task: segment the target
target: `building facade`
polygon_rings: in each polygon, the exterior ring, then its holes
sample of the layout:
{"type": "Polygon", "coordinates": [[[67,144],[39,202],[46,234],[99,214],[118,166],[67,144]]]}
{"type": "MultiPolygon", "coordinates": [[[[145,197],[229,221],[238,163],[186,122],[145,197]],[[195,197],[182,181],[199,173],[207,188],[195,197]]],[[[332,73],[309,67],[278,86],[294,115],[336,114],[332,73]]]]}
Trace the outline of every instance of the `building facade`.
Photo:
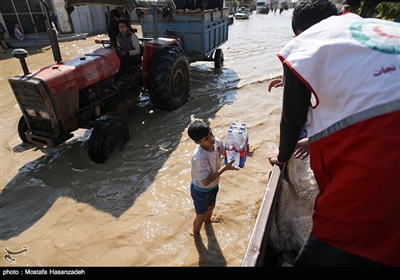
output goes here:
{"type": "MultiPolygon", "coordinates": [[[[98,5],[87,5],[76,7],[70,16],[67,13],[64,0],[44,0],[49,8],[55,15],[57,19],[56,27],[59,33],[83,33],[96,34],[106,32],[106,20],[109,7],[98,5]]],[[[48,27],[45,10],[40,0],[0,0],[0,21],[6,29],[6,39],[14,36],[13,33],[15,23],[19,23],[21,31],[25,34],[33,34],[46,32],[48,27]]]]}

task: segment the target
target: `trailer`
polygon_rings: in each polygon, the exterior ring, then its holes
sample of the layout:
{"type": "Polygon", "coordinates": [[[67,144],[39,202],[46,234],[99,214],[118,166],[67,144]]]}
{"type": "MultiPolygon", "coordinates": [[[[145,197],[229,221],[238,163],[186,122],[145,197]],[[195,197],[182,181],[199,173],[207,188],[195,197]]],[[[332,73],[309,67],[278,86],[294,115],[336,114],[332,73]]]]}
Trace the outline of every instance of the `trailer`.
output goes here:
{"type": "Polygon", "coordinates": [[[143,38],[172,37],[178,39],[183,50],[186,54],[190,63],[198,61],[214,61],[215,68],[219,68],[223,66],[224,57],[220,46],[227,42],[228,38],[229,12],[229,8],[224,8],[220,11],[206,10],[200,13],[194,14],[175,14],[163,18],[158,16],[158,25],[156,25],[158,29],[154,30],[155,22],[152,14],[144,14],[139,16],[139,20],[142,30],[143,38]]]}
{"type": "Polygon", "coordinates": [[[70,10],[75,6],[92,4],[103,5],[124,6],[126,10],[132,14],[136,11],[142,31],[143,38],[138,38],[144,41],[158,39],[159,37],[168,38],[179,39],[179,44],[183,51],[187,56],[190,63],[198,61],[214,61],[215,68],[223,67],[224,57],[221,47],[228,39],[228,26],[233,23],[233,18],[228,15],[230,11],[229,7],[223,7],[221,11],[203,10],[202,12],[193,14],[175,14],[176,8],[173,0],[65,0],[66,5],[70,10]]]}

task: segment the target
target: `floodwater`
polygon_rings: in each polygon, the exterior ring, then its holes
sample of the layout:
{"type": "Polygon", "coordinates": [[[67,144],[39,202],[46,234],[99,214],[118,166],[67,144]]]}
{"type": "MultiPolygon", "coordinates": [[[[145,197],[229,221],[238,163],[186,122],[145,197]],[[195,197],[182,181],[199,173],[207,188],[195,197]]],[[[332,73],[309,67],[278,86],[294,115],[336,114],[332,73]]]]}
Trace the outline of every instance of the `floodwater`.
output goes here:
{"type": "MultiPolygon", "coordinates": [[[[131,110],[123,116],[130,129],[130,140],[122,152],[115,153],[103,165],[91,162],[87,153],[87,143],[91,130],[78,130],[72,139],[56,148],[44,149],[21,143],[16,129],[21,112],[8,83],[8,78],[23,72],[18,60],[12,57],[10,50],[1,56],[1,175],[0,212],[1,266],[194,266],[241,266],[247,246],[267,184],[271,167],[268,161],[268,153],[278,145],[278,132],[281,109],[282,89],[274,89],[268,94],[267,87],[269,80],[280,75],[283,67],[275,54],[292,38],[291,21],[291,9],[281,14],[254,14],[247,20],[236,20],[229,28],[229,40],[222,47],[225,59],[224,67],[216,71],[212,62],[198,62],[191,65],[191,93],[189,101],[174,112],[165,112],[145,106],[131,110]],[[186,135],[191,116],[209,121],[215,135],[223,140],[232,121],[246,122],[250,137],[250,153],[244,169],[237,171],[227,171],[222,176],[214,214],[220,219],[210,227],[203,227],[199,239],[187,234],[195,215],[189,189],[191,154],[197,145],[186,135]],[[12,255],[13,261],[5,257],[6,250],[17,252],[28,248],[24,253],[12,255]]],[[[59,43],[63,60],[79,56],[100,46],[93,43],[94,36],[85,40],[59,43]]],[[[29,55],[26,60],[29,68],[34,69],[52,64],[55,60],[49,47],[28,49],[29,55]]]]}

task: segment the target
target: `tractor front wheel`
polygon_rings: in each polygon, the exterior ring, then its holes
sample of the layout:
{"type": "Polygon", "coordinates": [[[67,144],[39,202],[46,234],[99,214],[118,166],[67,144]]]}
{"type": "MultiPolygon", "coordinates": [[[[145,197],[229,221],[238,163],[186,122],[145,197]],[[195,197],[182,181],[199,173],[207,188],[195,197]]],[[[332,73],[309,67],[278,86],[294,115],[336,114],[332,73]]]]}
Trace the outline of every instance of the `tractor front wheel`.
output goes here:
{"type": "Polygon", "coordinates": [[[98,163],[102,163],[106,161],[110,156],[110,155],[116,151],[121,151],[125,145],[129,140],[129,130],[125,123],[115,118],[111,118],[100,122],[100,123],[95,126],[89,140],[88,145],[89,146],[88,151],[90,157],[93,162],[98,163]]]}
{"type": "Polygon", "coordinates": [[[23,143],[28,143],[27,137],[26,137],[25,133],[29,131],[29,128],[26,121],[24,116],[21,116],[21,117],[18,123],[18,134],[23,143]]]}

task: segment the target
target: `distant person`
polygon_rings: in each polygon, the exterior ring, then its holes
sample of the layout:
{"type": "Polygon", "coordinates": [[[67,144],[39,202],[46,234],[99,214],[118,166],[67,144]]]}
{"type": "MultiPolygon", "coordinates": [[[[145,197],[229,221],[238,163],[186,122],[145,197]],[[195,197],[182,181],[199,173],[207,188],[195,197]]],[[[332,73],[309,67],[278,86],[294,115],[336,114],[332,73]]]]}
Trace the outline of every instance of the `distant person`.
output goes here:
{"type": "Polygon", "coordinates": [[[198,145],[194,151],[191,161],[191,176],[192,180],[190,188],[191,196],[193,200],[196,214],[193,224],[193,228],[190,234],[194,235],[198,235],[204,222],[209,223],[212,221],[212,214],[216,204],[216,199],[219,188],[220,177],[226,170],[238,170],[238,168],[232,166],[234,160],[222,167],[220,167],[221,159],[225,150],[223,142],[214,136],[211,129],[203,120],[195,119],[190,124],[188,128],[188,135],[198,145]]]}
{"type": "Polygon", "coordinates": [[[132,68],[141,64],[141,50],[139,40],[137,36],[133,31],[129,29],[127,21],[123,20],[119,20],[119,33],[116,38],[118,46],[117,53],[121,61],[120,71],[125,74],[129,74],[132,68]]]}
{"type": "Polygon", "coordinates": [[[47,31],[47,22],[45,13],[40,15],[36,14],[34,17],[36,23],[36,27],[38,32],[43,32],[47,31]]]}
{"type": "Polygon", "coordinates": [[[186,0],[174,0],[175,8],[176,8],[175,13],[176,14],[184,14],[185,12],[185,4],[186,0]]]}
{"type": "Polygon", "coordinates": [[[203,4],[202,0],[185,0],[185,14],[188,14],[199,13],[203,11],[203,4]]]}
{"type": "Polygon", "coordinates": [[[292,12],[292,27],[295,37],[277,54],[283,65],[284,75],[282,114],[280,124],[279,148],[268,156],[271,164],[282,164],[290,159],[296,146],[302,128],[307,122],[310,162],[319,190],[315,202],[312,231],[295,261],[295,267],[384,266],[400,266],[399,250],[400,222],[400,190],[399,186],[400,178],[399,166],[400,152],[398,145],[400,141],[400,104],[398,70],[400,56],[398,51],[400,26],[390,21],[360,17],[352,12],[337,17],[338,11],[332,0],[300,0],[292,12]],[[374,30],[385,30],[385,32],[369,32],[368,26],[372,26],[374,30]]]}
{"type": "Polygon", "coordinates": [[[339,14],[344,14],[350,12],[351,7],[349,5],[345,4],[344,6],[343,4],[340,10],[339,14]]]}
{"type": "Polygon", "coordinates": [[[57,31],[59,29],[58,26],[58,18],[56,14],[55,15],[54,11],[50,10],[50,21],[54,24],[53,29],[54,27],[57,31]]]}
{"type": "MultiPolygon", "coordinates": [[[[48,27],[47,15],[46,14],[42,14],[40,15],[36,15],[34,16],[35,20],[37,20],[40,25],[38,28],[39,31],[47,31],[48,27]]],[[[55,29],[58,34],[58,18],[54,11],[50,10],[49,11],[51,28],[55,29]]]]}
{"type": "Polygon", "coordinates": [[[6,53],[5,49],[6,50],[8,49],[7,45],[5,41],[5,37],[6,31],[3,25],[2,24],[1,22],[0,25],[0,52],[2,53],[6,53]]]}
{"type": "Polygon", "coordinates": [[[107,27],[109,37],[111,42],[111,47],[117,48],[117,43],[116,38],[119,33],[119,21],[122,20],[126,21],[127,24],[129,29],[131,29],[130,15],[128,11],[124,11],[124,7],[116,7],[116,8],[112,10],[109,12],[108,23],[108,29],[107,27]]]}
{"type": "Polygon", "coordinates": [[[206,10],[212,10],[216,12],[217,11],[221,11],[223,7],[223,0],[209,0],[207,1],[206,10]]]}
{"type": "Polygon", "coordinates": [[[28,36],[24,35],[20,29],[20,25],[17,23],[15,23],[14,26],[14,34],[17,40],[22,41],[29,40],[33,40],[28,36]]]}
{"type": "Polygon", "coordinates": [[[344,0],[342,4],[341,10],[340,10],[339,14],[345,14],[350,12],[352,13],[356,13],[357,15],[357,12],[361,4],[361,1],[357,0],[344,0]]]}

